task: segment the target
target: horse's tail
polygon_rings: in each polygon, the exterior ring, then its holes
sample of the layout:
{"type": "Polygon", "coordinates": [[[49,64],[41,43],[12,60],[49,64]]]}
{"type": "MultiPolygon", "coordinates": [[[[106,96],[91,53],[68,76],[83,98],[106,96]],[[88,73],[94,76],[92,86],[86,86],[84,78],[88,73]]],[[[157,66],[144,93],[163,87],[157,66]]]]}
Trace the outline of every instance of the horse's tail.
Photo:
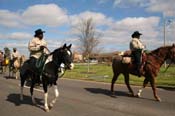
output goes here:
{"type": "Polygon", "coordinates": [[[118,69],[119,71],[119,64],[121,64],[122,58],[122,56],[118,55],[114,57],[112,61],[112,65],[113,73],[115,73],[118,69]]]}
{"type": "Polygon", "coordinates": [[[21,76],[25,74],[28,68],[28,63],[29,62],[25,61],[20,68],[20,74],[21,76]]]}

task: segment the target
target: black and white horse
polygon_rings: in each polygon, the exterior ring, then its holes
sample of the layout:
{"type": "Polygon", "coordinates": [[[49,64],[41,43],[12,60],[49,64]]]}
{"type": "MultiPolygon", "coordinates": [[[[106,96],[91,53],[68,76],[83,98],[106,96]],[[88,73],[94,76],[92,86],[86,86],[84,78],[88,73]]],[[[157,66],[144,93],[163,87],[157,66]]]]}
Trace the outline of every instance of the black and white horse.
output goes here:
{"type": "MultiPolygon", "coordinates": [[[[70,49],[71,48],[71,44],[68,46],[67,47],[65,43],[64,46],[54,50],[48,57],[45,63],[41,76],[44,93],[44,108],[47,113],[49,111],[48,100],[47,102],[48,96],[48,85],[54,85],[55,98],[53,99],[49,105],[51,106],[49,107],[53,107],[53,104],[56,103],[57,98],[59,95],[58,88],[57,88],[58,70],[60,68],[60,64],[63,63],[67,69],[73,69],[74,66],[72,62],[72,53],[70,49]]],[[[32,99],[32,101],[34,104],[36,103],[35,100],[33,93],[33,89],[35,85],[36,84],[39,77],[37,75],[35,71],[30,68],[26,61],[22,67],[21,68],[20,74],[21,78],[21,92],[20,99],[23,100],[23,90],[24,84],[27,78],[30,78],[31,80],[31,84],[30,91],[32,99]]]]}

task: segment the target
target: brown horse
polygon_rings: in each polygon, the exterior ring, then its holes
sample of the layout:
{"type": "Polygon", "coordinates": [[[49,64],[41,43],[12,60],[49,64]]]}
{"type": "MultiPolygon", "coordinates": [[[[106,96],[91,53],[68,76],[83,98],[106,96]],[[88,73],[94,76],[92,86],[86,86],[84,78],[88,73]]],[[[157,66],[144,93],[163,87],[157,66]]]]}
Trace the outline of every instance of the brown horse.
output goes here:
{"type": "MultiPolygon", "coordinates": [[[[149,82],[150,82],[153,92],[154,96],[157,101],[161,101],[160,97],[157,94],[155,82],[155,78],[157,75],[161,66],[164,62],[165,60],[169,59],[173,62],[175,62],[175,44],[174,44],[171,46],[161,47],[157,49],[152,51],[145,56],[146,58],[143,68],[144,74],[141,75],[145,77],[143,84],[143,87],[139,90],[137,96],[140,97],[141,95],[142,89],[146,87],[148,83],[149,82]]],[[[111,84],[111,91],[113,94],[114,96],[114,86],[115,82],[120,74],[123,74],[125,79],[125,84],[126,84],[129,91],[132,96],[134,96],[134,93],[130,86],[129,81],[129,74],[137,75],[136,71],[135,70],[135,65],[131,63],[130,64],[122,63],[120,56],[114,58],[112,63],[113,73],[114,73],[113,78],[111,84]]]]}
{"type": "MultiPolygon", "coordinates": [[[[20,56],[22,57],[16,58],[13,63],[14,64],[10,64],[9,67],[9,76],[10,78],[12,73],[12,78],[15,73],[15,78],[18,79],[19,75],[19,70],[21,66],[22,66],[26,59],[24,55],[20,56]]],[[[11,60],[11,62],[12,62],[12,61],[11,60]]]]}

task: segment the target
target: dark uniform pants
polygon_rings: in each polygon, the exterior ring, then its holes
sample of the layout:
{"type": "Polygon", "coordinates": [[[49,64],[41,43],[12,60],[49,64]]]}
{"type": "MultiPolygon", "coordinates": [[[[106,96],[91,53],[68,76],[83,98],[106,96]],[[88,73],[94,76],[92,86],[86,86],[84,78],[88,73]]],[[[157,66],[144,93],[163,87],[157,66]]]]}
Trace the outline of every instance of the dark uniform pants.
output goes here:
{"type": "Polygon", "coordinates": [[[140,65],[141,63],[141,59],[142,51],[143,50],[139,49],[135,51],[132,51],[132,55],[134,59],[134,63],[137,65],[140,65]]]}

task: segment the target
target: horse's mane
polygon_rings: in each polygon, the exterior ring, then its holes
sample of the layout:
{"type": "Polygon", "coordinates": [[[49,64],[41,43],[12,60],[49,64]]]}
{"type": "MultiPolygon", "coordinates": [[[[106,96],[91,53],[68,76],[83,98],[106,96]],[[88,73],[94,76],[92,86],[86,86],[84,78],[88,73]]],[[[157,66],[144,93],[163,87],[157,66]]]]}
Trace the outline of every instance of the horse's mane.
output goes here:
{"type": "Polygon", "coordinates": [[[64,47],[60,47],[56,49],[52,52],[49,54],[54,54],[54,53],[59,51],[64,47]]]}
{"type": "Polygon", "coordinates": [[[156,54],[160,53],[160,51],[166,50],[170,48],[171,47],[173,46],[163,46],[161,47],[160,47],[156,49],[151,51],[149,54],[156,54]]]}

